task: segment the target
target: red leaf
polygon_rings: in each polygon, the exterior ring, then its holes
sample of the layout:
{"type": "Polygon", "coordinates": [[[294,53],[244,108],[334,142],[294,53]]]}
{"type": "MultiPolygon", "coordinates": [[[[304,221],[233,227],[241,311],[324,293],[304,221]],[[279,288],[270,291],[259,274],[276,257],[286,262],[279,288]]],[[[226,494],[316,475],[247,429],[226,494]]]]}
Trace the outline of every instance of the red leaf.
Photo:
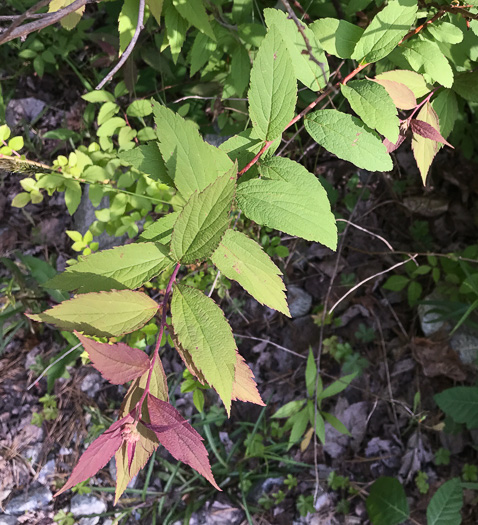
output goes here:
{"type": "Polygon", "coordinates": [[[55,495],[55,497],[69,489],[93,476],[106,465],[123,443],[122,428],[126,423],[133,421],[132,415],[128,415],[114,423],[88,447],[73,470],[71,475],[66,483],[55,495]]]}
{"type": "Polygon", "coordinates": [[[235,375],[232,394],[232,399],[250,402],[263,406],[265,406],[265,404],[262,400],[257,388],[256,382],[254,380],[254,375],[242,356],[237,352],[237,357],[235,371],[235,375]]]}
{"type": "Polygon", "coordinates": [[[446,140],[440,133],[437,129],[436,129],[430,124],[424,121],[416,119],[412,119],[410,125],[412,132],[423,137],[445,144],[454,149],[454,147],[449,143],[446,140]]]}
{"type": "Polygon", "coordinates": [[[406,138],[407,131],[409,126],[408,119],[400,122],[399,136],[396,143],[393,143],[386,138],[383,140],[383,144],[384,144],[388,154],[396,150],[403,143],[406,138]]]}
{"type": "Polygon", "coordinates": [[[93,365],[102,375],[106,379],[113,384],[123,384],[139,377],[149,370],[150,364],[149,359],[145,353],[138,349],[130,347],[123,343],[112,344],[100,343],[84,336],[75,331],[76,335],[88,353],[93,365]]]}
{"type": "Polygon", "coordinates": [[[151,424],[142,423],[147,427],[154,431],[159,441],[171,454],[176,459],[190,466],[203,476],[217,489],[221,490],[216,483],[211,470],[207,451],[202,442],[202,437],[192,427],[179,413],[174,407],[168,403],[160,400],[150,394],[148,397],[148,407],[151,424]]]}

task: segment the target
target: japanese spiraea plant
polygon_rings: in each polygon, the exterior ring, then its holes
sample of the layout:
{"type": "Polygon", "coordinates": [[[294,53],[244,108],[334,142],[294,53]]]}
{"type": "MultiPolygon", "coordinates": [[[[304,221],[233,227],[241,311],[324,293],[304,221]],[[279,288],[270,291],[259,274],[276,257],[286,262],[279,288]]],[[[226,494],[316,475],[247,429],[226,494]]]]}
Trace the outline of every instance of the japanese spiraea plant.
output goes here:
{"type": "MultiPolygon", "coordinates": [[[[390,155],[411,133],[413,151],[425,183],[430,164],[451,131],[457,112],[457,96],[472,102],[477,100],[478,72],[471,72],[476,57],[468,39],[476,40],[474,14],[460,5],[420,10],[416,0],[391,0],[374,16],[365,30],[344,20],[322,18],[308,25],[277,9],[264,9],[266,32],[262,39],[239,39],[240,53],[250,68],[248,107],[251,126],[216,148],[202,140],[195,125],[156,101],[146,102],[146,115],[154,115],[156,137],[137,147],[133,142],[119,152],[119,160],[134,173],[146,174],[175,192],[174,209],[146,228],[136,243],[88,255],[45,284],[48,288],[74,292],[75,297],[31,318],[75,332],[94,364],[106,379],[116,385],[132,381],[116,422],[89,446],[60,493],[95,474],[114,454],[118,471],[116,501],[159,444],[168,449],[174,457],[190,465],[216,486],[201,438],[169,403],[166,381],[159,354],[165,331],[172,337],[177,351],[196,380],[215,389],[230,414],[232,400],[263,404],[250,369],[237,351],[232,331],[219,306],[202,292],[180,283],[189,266],[209,261],[228,278],[236,281],[260,303],[289,316],[281,271],[255,241],[236,229],[232,217],[239,212],[255,223],[336,249],[337,231],[325,190],[314,174],[295,161],[274,155],[284,131],[303,119],[306,132],[327,151],[368,171],[389,171],[394,166],[390,155]],[[155,314],[160,316],[160,331],[151,356],[113,340],[143,327],[155,314]],[[326,54],[360,64],[344,78],[333,85],[326,54]],[[170,277],[160,305],[139,289],[154,277],[167,272],[170,277]],[[334,109],[314,109],[335,96],[347,100],[356,116],[334,109]],[[296,111],[298,82],[316,99],[300,111],[296,111]],[[374,62],[368,79],[351,80],[374,62]],[[462,55],[462,64],[451,66],[449,58],[462,55]]],[[[165,2],[161,13],[161,3],[147,2],[156,19],[164,15],[171,51],[177,60],[189,26],[195,26],[204,45],[220,46],[218,35],[200,0],[193,2],[165,2]]],[[[64,165],[56,170],[75,182],[82,176],[64,165]]],[[[122,50],[133,41],[134,30],[121,42],[122,50]]],[[[135,3],[125,0],[122,16],[135,3]]],[[[112,134],[124,125],[117,120],[112,134]]],[[[39,183],[50,174],[37,174],[39,183]]]]}

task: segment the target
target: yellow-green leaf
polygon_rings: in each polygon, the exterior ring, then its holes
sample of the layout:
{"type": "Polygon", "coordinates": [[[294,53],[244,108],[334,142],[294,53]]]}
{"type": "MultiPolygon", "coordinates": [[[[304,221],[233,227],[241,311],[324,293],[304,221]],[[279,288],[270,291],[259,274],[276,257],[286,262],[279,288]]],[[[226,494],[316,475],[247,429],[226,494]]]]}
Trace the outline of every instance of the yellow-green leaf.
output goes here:
{"type": "MultiPolygon", "coordinates": [[[[423,184],[425,185],[428,172],[431,164],[435,156],[439,149],[439,143],[429,138],[425,138],[417,134],[413,134],[412,141],[412,148],[414,156],[422,178],[423,184]]],[[[421,109],[416,118],[429,124],[435,128],[439,133],[440,131],[439,119],[437,114],[430,103],[428,101],[421,109]]]]}

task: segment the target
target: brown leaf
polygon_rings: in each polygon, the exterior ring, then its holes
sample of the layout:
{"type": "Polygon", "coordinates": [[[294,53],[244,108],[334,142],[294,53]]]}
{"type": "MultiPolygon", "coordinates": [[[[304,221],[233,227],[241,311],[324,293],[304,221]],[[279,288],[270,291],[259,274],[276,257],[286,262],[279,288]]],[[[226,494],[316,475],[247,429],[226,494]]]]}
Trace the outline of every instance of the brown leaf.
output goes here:
{"type": "Polygon", "coordinates": [[[466,371],[457,354],[450,347],[446,339],[436,340],[416,337],[412,341],[411,346],[414,357],[421,365],[424,373],[426,377],[446,376],[457,381],[462,381],[466,379],[466,371]]]}
{"type": "Polygon", "coordinates": [[[261,406],[265,406],[265,404],[262,400],[257,388],[256,382],[254,380],[254,375],[242,356],[238,352],[235,369],[235,375],[232,394],[232,399],[255,403],[261,406]]]}

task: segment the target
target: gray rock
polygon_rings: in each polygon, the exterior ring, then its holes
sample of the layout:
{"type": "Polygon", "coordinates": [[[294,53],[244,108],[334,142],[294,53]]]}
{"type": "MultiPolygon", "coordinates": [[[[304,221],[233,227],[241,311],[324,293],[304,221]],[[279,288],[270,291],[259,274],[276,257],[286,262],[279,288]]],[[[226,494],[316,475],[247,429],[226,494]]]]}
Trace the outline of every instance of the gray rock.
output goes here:
{"type": "Polygon", "coordinates": [[[103,381],[100,373],[94,370],[90,370],[84,377],[81,383],[80,388],[82,392],[84,392],[91,397],[94,398],[102,386],[103,381]]]}
{"type": "Polygon", "coordinates": [[[10,128],[14,127],[22,121],[30,123],[38,117],[45,107],[46,103],[33,97],[29,97],[27,98],[10,100],[7,106],[5,114],[6,123],[10,128]]]}
{"type": "Polygon", "coordinates": [[[478,336],[473,333],[468,329],[463,327],[460,327],[450,340],[450,347],[457,352],[462,363],[466,365],[477,364],[478,358],[478,336]]]}
{"type": "Polygon", "coordinates": [[[30,490],[26,490],[9,501],[5,507],[5,513],[9,515],[20,515],[26,512],[46,508],[53,498],[51,491],[46,487],[41,486],[30,490]]]}
{"type": "Polygon", "coordinates": [[[308,314],[311,308],[312,304],[312,296],[302,289],[302,288],[292,285],[288,287],[287,294],[287,298],[289,306],[290,313],[292,318],[302,317],[308,314]]]}
{"type": "Polygon", "coordinates": [[[14,516],[9,516],[4,514],[0,514],[0,525],[16,525],[17,523],[17,518],[14,516]]]}
{"type": "Polygon", "coordinates": [[[244,513],[241,509],[234,507],[227,503],[216,501],[212,503],[206,503],[203,509],[197,512],[193,513],[189,521],[189,525],[240,525],[245,517],[244,513]]]}
{"type": "MultiPolygon", "coordinates": [[[[424,335],[428,337],[441,330],[449,330],[450,326],[447,322],[440,320],[441,315],[433,311],[438,308],[432,304],[420,304],[417,309],[420,322],[421,329],[424,335]]],[[[444,298],[435,292],[433,292],[425,297],[424,301],[428,302],[437,301],[442,301],[444,298]]]]}
{"type": "Polygon", "coordinates": [[[48,485],[52,479],[55,473],[56,464],[54,459],[51,459],[43,466],[38,475],[37,481],[43,485],[48,485]]]}
{"type": "MultiPolygon", "coordinates": [[[[75,517],[86,516],[94,514],[100,514],[106,512],[107,508],[107,504],[103,500],[92,494],[77,494],[71,499],[70,510],[75,517]]],[[[82,525],[96,525],[100,519],[99,517],[91,517],[89,518],[83,518],[78,522],[82,525]]]]}

